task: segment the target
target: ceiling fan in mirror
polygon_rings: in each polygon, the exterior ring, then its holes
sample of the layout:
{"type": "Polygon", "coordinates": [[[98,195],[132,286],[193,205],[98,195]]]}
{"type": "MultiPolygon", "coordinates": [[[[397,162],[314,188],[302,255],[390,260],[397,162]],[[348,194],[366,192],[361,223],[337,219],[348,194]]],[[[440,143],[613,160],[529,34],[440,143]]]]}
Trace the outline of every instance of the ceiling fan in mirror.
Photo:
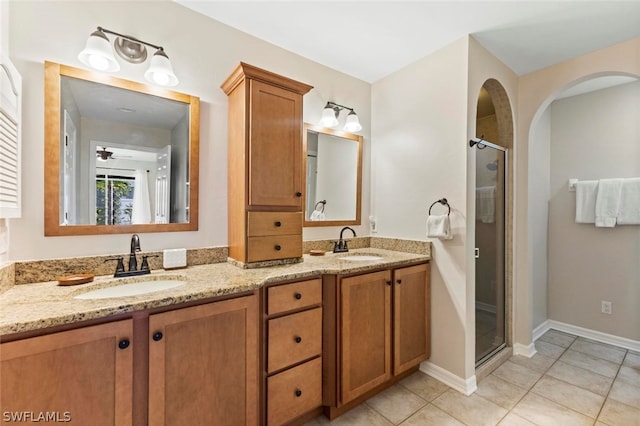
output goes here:
{"type": "Polygon", "coordinates": [[[125,158],[129,158],[132,156],[122,156],[118,155],[117,157],[114,157],[114,152],[109,150],[107,146],[103,146],[101,150],[100,149],[96,150],[96,158],[100,161],[105,161],[118,159],[125,158]]]}

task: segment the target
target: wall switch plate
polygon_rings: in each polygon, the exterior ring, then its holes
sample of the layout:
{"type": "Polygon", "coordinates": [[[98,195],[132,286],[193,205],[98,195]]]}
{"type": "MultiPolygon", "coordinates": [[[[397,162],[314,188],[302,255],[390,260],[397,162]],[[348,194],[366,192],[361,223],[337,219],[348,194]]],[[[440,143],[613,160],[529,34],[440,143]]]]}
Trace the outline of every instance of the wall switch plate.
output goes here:
{"type": "Polygon", "coordinates": [[[187,266],[186,255],[186,249],[168,249],[163,251],[163,268],[168,269],[183,268],[187,266]]]}
{"type": "Polygon", "coordinates": [[[601,301],[601,313],[611,315],[612,313],[612,302],[608,301],[601,301]]]}

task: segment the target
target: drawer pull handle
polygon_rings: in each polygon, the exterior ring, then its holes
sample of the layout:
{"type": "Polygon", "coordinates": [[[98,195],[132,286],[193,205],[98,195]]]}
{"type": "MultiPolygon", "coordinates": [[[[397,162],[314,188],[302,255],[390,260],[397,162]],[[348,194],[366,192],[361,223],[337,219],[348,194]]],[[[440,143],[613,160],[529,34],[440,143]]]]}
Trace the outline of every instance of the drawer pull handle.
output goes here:
{"type": "Polygon", "coordinates": [[[386,281],[386,285],[391,286],[392,285],[392,281],[386,281]]]}
{"type": "Polygon", "coordinates": [[[125,349],[130,346],[130,342],[128,339],[124,339],[119,342],[118,347],[121,349],[125,349]]]}
{"type": "Polygon", "coordinates": [[[296,336],[294,339],[296,343],[300,343],[302,342],[302,338],[300,336],[296,336]]]}
{"type": "Polygon", "coordinates": [[[302,193],[301,192],[297,192],[295,193],[296,197],[301,197],[302,195],[302,193]]]}
{"type": "Polygon", "coordinates": [[[300,300],[302,298],[302,294],[298,292],[297,291],[294,295],[294,297],[296,300],[300,300]]]}
{"type": "Polygon", "coordinates": [[[298,388],[295,392],[295,396],[297,397],[301,397],[302,395],[302,391],[299,389],[298,388]]]}
{"type": "Polygon", "coordinates": [[[282,224],[281,221],[277,221],[273,224],[277,227],[281,227],[282,224]]]}
{"type": "Polygon", "coordinates": [[[402,280],[400,279],[398,279],[396,280],[397,284],[401,284],[402,282],[402,280]]]}
{"type": "Polygon", "coordinates": [[[161,332],[157,332],[153,334],[152,339],[157,342],[158,341],[160,341],[163,337],[163,333],[161,332]]]}
{"type": "Polygon", "coordinates": [[[280,246],[282,245],[275,245],[274,248],[276,251],[280,251],[282,247],[280,246]]]}

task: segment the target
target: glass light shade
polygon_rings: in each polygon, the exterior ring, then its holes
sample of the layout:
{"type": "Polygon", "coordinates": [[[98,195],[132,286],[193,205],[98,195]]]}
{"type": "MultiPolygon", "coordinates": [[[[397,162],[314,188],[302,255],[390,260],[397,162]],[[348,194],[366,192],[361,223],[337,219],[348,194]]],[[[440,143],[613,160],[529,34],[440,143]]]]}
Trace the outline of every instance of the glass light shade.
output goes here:
{"type": "Polygon", "coordinates": [[[335,113],[334,109],[327,105],[322,112],[322,117],[320,123],[323,127],[332,128],[338,125],[338,120],[335,113]]]}
{"type": "Polygon", "coordinates": [[[346,122],[344,128],[345,131],[350,132],[356,132],[361,131],[362,127],[356,114],[353,110],[347,115],[346,122]]]}
{"type": "Polygon", "coordinates": [[[151,59],[150,66],[144,75],[147,80],[155,84],[162,86],[175,86],[178,84],[178,80],[173,71],[171,63],[163,50],[157,50],[151,59]]]}
{"type": "Polygon", "coordinates": [[[120,67],[113,54],[113,51],[106,36],[103,32],[98,30],[92,33],[88,39],[84,50],[78,55],[78,59],[84,64],[96,70],[112,72],[118,71],[120,67]]]}

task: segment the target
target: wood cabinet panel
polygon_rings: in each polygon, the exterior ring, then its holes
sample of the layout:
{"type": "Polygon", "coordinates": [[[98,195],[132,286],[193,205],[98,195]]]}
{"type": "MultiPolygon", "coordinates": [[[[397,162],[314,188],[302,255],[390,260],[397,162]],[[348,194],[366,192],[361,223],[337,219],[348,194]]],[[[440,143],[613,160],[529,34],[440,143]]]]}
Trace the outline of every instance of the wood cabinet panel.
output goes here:
{"type": "Polygon", "coordinates": [[[301,257],[302,255],[302,234],[298,235],[285,235],[275,236],[253,237],[248,238],[248,248],[247,262],[254,262],[301,257]]]}
{"type": "Polygon", "coordinates": [[[302,117],[302,95],[260,81],[250,80],[251,102],[250,111],[251,117],[249,152],[249,206],[260,206],[294,207],[301,210],[302,179],[301,175],[302,161],[302,122],[295,119],[302,117]]]}
{"type": "Polygon", "coordinates": [[[322,282],[320,278],[311,280],[270,287],[267,290],[267,314],[272,315],[291,310],[298,309],[323,303],[322,302],[322,282]]]}
{"type": "Polygon", "coordinates": [[[342,402],[350,401],[390,379],[392,374],[391,365],[391,271],[375,272],[341,279],[341,311],[340,315],[341,333],[341,398],[342,402]]]}
{"type": "Polygon", "coordinates": [[[430,306],[429,263],[394,270],[394,319],[393,323],[394,329],[394,374],[399,374],[417,365],[422,361],[429,358],[430,354],[430,306]]]}
{"type": "Polygon", "coordinates": [[[0,376],[2,393],[0,399],[3,413],[54,413],[58,419],[67,419],[64,424],[77,425],[103,424],[132,425],[133,377],[133,347],[133,320],[124,320],[106,324],[93,326],[0,344],[1,371],[0,376]]]}
{"type": "Polygon", "coordinates": [[[302,212],[257,212],[251,211],[247,213],[248,215],[248,236],[263,236],[300,234],[302,229],[302,212]]]}
{"type": "Polygon", "coordinates": [[[308,362],[268,378],[267,383],[267,422],[269,426],[281,425],[321,405],[322,401],[322,362],[319,357],[308,362]]]}
{"type": "Polygon", "coordinates": [[[317,308],[274,319],[268,320],[268,374],[321,354],[322,346],[322,308],[317,308]]]}
{"type": "Polygon", "coordinates": [[[219,424],[250,425],[258,423],[257,402],[258,370],[258,309],[255,295],[150,315],[149,320],[149,425],[219,424]]]}

